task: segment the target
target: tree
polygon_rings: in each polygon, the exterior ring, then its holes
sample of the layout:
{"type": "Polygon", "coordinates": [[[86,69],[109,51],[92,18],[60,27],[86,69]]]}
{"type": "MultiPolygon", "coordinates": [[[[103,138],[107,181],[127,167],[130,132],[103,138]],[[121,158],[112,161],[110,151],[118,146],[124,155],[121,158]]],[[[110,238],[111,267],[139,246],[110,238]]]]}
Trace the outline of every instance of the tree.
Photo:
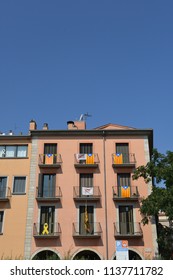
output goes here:
{"type": "Polygon", "coordinates": [[[158,218],[159,212],[163,212],[168,218],[170,225],[172,224],[173,218],[173,152],[167,151],[165,155],[158,152],[157,149],[154,149],[152,154],[151,161],[146,164],[146,166],[140,166],[134,171],[133,179],[144,178],[145,182],[147,183],[151,181],[152,183],[152,192],[147,198],[143,199],[141,204],[140,211],[143,217],[142,220],[143,224],[147,224],[151,216],[155,216],[156,218],[158,234],[158,240],[159,251],[163,259],[173,259],[173,238],[173,231],[172,227],[167,227],[162,225],[158,223],[158,218]],[[162,188],[160,185],[161,182],[162,188]]]}

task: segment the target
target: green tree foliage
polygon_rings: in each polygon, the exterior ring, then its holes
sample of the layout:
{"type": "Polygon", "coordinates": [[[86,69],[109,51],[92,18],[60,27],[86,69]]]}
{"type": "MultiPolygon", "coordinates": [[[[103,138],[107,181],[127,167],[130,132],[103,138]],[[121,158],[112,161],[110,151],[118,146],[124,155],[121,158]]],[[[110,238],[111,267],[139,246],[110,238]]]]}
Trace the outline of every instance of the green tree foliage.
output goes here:
{"type": "MultiPolygon", "coordinates": [[[[141,200],[142,202],[140,210],[143,217],[142,221],[144,224],[148,223],[150,217],[153,216],[158,217],[159,212],[163,212],[167,216],[170,223],[173,221],[173,152],[167,151],[165,155],[160,153],[155,149],[154,149],[152,154],[151,161],[146,164],[146,166],[140,166],[135,170],[134,174],[133,179],[137,179],[141,177],[145,180],[146,183],[152,181],[152,191],[150,195],[146,198],[141,200]],[[160,183],[162,186],[161,188],[160,183]]],[[[169,227],[169,228],[158,223],[158,242],[160,253],[164,259],[173,259],[173,238],[172,240],[173,234],[173,229],[169,227]]]]}

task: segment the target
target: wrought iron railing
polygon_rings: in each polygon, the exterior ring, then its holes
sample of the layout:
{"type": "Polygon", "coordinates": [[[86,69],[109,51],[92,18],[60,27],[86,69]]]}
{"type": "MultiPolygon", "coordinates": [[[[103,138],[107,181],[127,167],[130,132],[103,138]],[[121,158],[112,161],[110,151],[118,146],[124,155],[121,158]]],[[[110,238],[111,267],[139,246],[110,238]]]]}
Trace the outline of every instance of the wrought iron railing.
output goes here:
{"type": "Polygon", "coordinates": [[[81,198],[86,199],[84,198],[88,199],[92,199],[96,198],[97,199],[101,198],[101,194],[99,186],[88,186],[84,187],[80,186],[74,186],[73,189],[73,196],[75,199],[79,199],[81,198]]]}
{"type": "Polygon", "coordinates": [[[61,228],[59,223],[48,223],[44,222],[46,223],[34,223],[33,228],[33,236],[36,237],[44,238],[51,237],[58,237],[61,233],[61,228]]]}
{"type": "Polygon", "coordinates": [[[79,153],[80,154],[75,154],[75,164],[83,164],[87,165],[98,164],[99,162],[98,154],[95,153],[91,154],[79,153]]]}
{"type": "Polygon", "coordinates": [[[11,195],[11,191],[9,187],[2,187],[4,188],[0,187],[0,201],[5,200],[6,200],[10,199],[11,195]]]}
{"type": "Polygon", "coordinates": [[[36,188],[36,198],[39,199],[60,199],[62,196],[61,188],[58,186],[52,187],[48,186],[46,187],[40,186],[36,188]]]}
{"type": "Polygon", "coordinates": [[[133,153],[113,153],[112,156],[112,164],[117,165],[123,165],[132,164],[136,164],[135,154],[133,153]]]}
{"type": "Polygon", "coordinates": [[[142,231],[140,223],[134,222],[136,223],[132,222],[118,222],[114,223],[114,235],[117,237],[123,237],[121,236],[129,237],[127,236],[132,237],[141,237],[142,235],[142,231]]]}
{"type": "Polygon", "coordinates": [[[73,236],[80,237],[100,237],[102,233],[102,229],[100,223],[98,222],[90,223],[89,221],[87,224],[83,222],[84,223],[80,222],[82,223],[73,223],[73,236]]]}
{"type": "Polygon", "coordinates": [[[136,186],[114,186],[112,187],[113,191],[113,197],[114,199],[118,198],[116,199],[123,198],[131,198],[135,199],[139,198],[139,196],[138,187],[136,186]]]}
{"type": "Polygon", "coordinates": [[[59,154],[40,154],[39,157],[39,165],[51,166],[52,165],[61,165],[62,161],[61,155],[59,154]]]}

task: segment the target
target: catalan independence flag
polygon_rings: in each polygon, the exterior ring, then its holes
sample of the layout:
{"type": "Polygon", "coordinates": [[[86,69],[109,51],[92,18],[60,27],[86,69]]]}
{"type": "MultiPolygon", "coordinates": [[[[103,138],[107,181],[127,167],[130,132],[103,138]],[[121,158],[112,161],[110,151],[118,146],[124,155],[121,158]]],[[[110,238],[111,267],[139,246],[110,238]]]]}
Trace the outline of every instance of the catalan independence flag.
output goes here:
{"type": "Polygon", "coordinates": [[[94,154],[87,154],[86,160],[86,164],[94,164],[94,154]]]}
{"type": "Polygon", "coordinates": [[[114,163],[117,164],[122,164],[123,162],[123,155],[118,153],[114,155],[114,163]]]}
{"type": "Polygon", "coordinates": [[[121,197],[130,197],[130,186],[121,186],[121,197]]]}
{"type": "Polygon", "coordinates": [[[53,164],[53,154],[46,154],[45,157],[45,164],[53,164]]]}

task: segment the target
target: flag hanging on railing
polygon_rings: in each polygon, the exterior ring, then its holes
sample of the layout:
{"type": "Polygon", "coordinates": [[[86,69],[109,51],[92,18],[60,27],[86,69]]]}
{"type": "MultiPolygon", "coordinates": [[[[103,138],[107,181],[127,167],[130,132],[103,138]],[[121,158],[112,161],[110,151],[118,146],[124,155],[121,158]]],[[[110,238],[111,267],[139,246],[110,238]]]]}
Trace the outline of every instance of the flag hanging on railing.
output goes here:
{"type": "Polygon", "coordinates": [[[118,153],[114,155],[114,163],[117,164],[122,164],[123,162],[123,155],[118,153]]]}
{"type": "Polygon", "coordinates": [[[94,154],[87,154],[86,159],[86,164],[94,164],[94,154]]]}
{"type": "Polygon", "coordinates": [[[93,195],[93,187],[82,187],[82,195],[86,196],[91,195],[93,195]]]}
{"type": "Polygon", "coordinates": [[[121,197],[130,197],[130,186],[121,186],[121,197]]]}
{"type": "Polygon", "coordinates": [[[53,164],[53,154],[46,154],[45,157],[45,164],[53,164]]]}
{"type": "Polygon", "coordinates": [[[86,154],[80,153],[81,154],[76,154],[76,158],[77,162],[79,162],[85,160],[86,160],[86,154]]]}
{"type": "Polygon", "coordinates": [[[87,210],[87,206],[85,206],[84,220],[85,229],[89,234],[90,230],[89,219],[87,210]]]}

